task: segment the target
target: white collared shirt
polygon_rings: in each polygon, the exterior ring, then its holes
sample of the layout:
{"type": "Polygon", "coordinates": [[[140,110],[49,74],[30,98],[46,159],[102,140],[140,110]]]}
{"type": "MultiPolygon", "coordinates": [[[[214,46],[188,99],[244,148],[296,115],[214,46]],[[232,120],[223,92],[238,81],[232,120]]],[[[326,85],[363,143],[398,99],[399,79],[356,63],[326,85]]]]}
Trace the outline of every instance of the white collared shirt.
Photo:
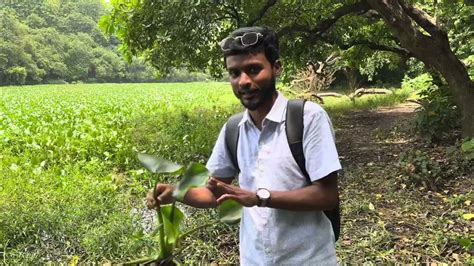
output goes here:
{"type": "MultiPolygon", "coordinates": [[[[333,231],[329,220],[322,211],[291,211],[279,209],[255,207],[244,208],[240,228],[240,265],[330,265],[337,264],[333,231]]],[[[298,189],[307,185],[307,180],[294,160],[288,145],[285,129],[287,99],[279,93],[274,105],[263,121],[261,132],[254,124],[246,110],[239,126],[239,139],[237,151],[238,163],[241,170],[239,177],[239,184],[241,188],[252,191],[262,188],[278,191],[286,191],[298,189]]],[[[304,112],[303,150],[305,155],[307,171],[312,181],[320,179],[333,172],[341,169],[335,144],[332,126],[327,113],[317,104],[310,102],[306,102],[304,112]]],[[[237,175],[237,171],[233,166],[225,145],[225,124],[220,133],[207,166],[211,176],[223,178],[231,178],[237,175]]]]}

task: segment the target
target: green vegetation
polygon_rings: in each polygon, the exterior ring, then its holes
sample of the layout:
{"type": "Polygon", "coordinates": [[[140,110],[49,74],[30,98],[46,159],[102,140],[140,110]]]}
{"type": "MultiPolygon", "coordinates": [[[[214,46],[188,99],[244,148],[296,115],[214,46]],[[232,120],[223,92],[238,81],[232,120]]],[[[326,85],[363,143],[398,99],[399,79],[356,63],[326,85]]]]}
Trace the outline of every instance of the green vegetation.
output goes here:
{"type": "MultiPolygon", "coordinates": [[[[305,2],[289,1],[258,1],[250,0],[231,2],[220,2],[204,1],[183,3],[179,2],[127,1],[111,1],[111,11],[101,19],[101,28],[106,32],[120,39],[122,50],[126,56],[147,55],[146,59],[163,71],[184,67],[193,70],[209,69],[212,74],[221,75],[222,55],[217,43],[228,35],[235,28],[244,26],[263,25],[269,26],[277,32],[280,38],[282,57],[285,67],[284,80],[289,81],[296,70],[311,62],[324,61],[331,53],[341,57],[340,64],[349,71],[355,71],[358,78],[364,81],[399,82],[405,72],[410,71],[410,65],[420,64],[407,60],[415,55],[401,43],[398,36],[383,19],[375,5],[368,1],[321,1],[317,4],[310,1],[305,2]]],[[[461,3],[423,1],[414,5],[440,21],[437,25],[449,33],[452,48],[461,59],[468,57],[473,51],[468,39],[472,29],[472,6],[461,3]]]]}
{"type": "MultiPolygon", "coordinates": [[[[210,153],[220,128],[229,116],[241,109],[227,83],[183,83],[179,84],[106,84],[49,85],[14,87],[1,87],[0,124],[1,173],[0,186],[0,243],[3,257],[8,264],[56,261],[67,261],[76,256],[83,262],[124,261],[151,254],[157,244],[156,238],[149,236],[143,228],[143,200],[145,193],[154,183],[150,173],[143,170],[137,158],[137,152],[162,155],[170,160],[182,163],[192,161],[205,163],[210,153]]],[[[235,228],[219,224],[184,240],[183,245],[186,249],[182,255],[183,262],[210,261],[236,262],[235,246],[223,246],[217,250],[218,241],[236,242],[235,228]]],[[[185,228],[192,228],[200,224],[205,224],[216,215],[214,210],[204,211],[184,208],[185,213],[195,213],[189,221],[185,221],[185,228]]],[[[395,96],[376,96],[380,100],[360,99],[360,108],[374,107],[378,104],[385,104],[386,100],[395,96]]],[[[343,99],[341,103],[349,108],[351,100],[343,99]]],[[[328,108],[337,109],[337,102],[328,103],[328,108]]],[[[168,180],[176,180],[172,176],[166,176],[168,180]]]]}
{"type": "Polygon", "coordinates": [[[47,83],[86,82],[144,82],[155,81],[155,72],[151,66],[145,64],[137,57],[129,66],[121,56],[117,48],[119,41],[115,38],[107,38],[99,29],[97,24],[100,16],[106,14],[106,8],[101,0],[82,0],[80,1],[3,1],[0,8],[0,23],[2,30],[0,34],[0,85],[13,85],[47,83]]]}
{"type": "MultiPolygon", "coordinates": [[[[0,264],[91,263],[123,262],[158,254],[163,258],[175,248],[178,234],[207,224],[220,214],[218,210],[199,210],[176,204],[186,217],[167,229],[172,230],[171,239],[162,239],[168,233],[154,234],[156,212],[147,210],[144,205],[145,192],[156,183],[155,177],[140,166],[137,153],[156,154],[178,163],[192,162],[205,163],[221,127],[228,117],[242,109],[226,83],[136,84],[81,84],[91,82],[150,82],[161,76],[161,81],[206,81],[208,72],[217,78],[222,76],[222,55],[217,43],[236,27],[246,25],[269,25],[279,33],[285,74],[281,77],[283,92],[292,95],[286,88],[296,72],[310,62],[323,62],[332,55],[339,57],[331,90],[353,91],[361,86],[390,88],[393,94],[359,97],[324,98],[325,105],[343,141],[339,147],[345,168],[340,180],[343,205],[342,237],[338,244],[338,255],[343,262],[404,263],[446,262],[473,264],[472,246],[474,138],[473,91],[474,50],[472,45],[473,7],[466,1],[406,1],[404,8],[374,0],[342,1],[203,1],[111,1],[110,5],[100,0],[45,0],[41,1],[2,1],[0,8],[0,86],[49,83],[54,85],[0,87],[0,264]],[[392,118],[378,122],[373,108],[399,104],[407,99],[419,102],[418,114],[406,123],[392,124],[392,118]]],[[[238,264],[236,227],[220,223],[181,237],[176,257],[185,264],[212,263],[238,264]]],[[[159,175],[161,181],[177,182],[175,175],[159,175]]],[[[169,206],[157,218],[170,218],[173,207],[169,206]]]]}
{"type": "MultiPolygon", "coordinates": [[[[204,224],[200,224],[193,228],[185,232],[182,229],[182,224],[185,216],[182,210],[175,206],[176,202],[172,203],[174,204],[161,206],[156,208],[158,222],[155,231],[159,231],[158,235],[159,245],[154,256],[142,258],[129,263],[142,263],[146,264],[156,262],[162,264],[179,264],[183,247],[179,245],[183,238],[192,234],[201,229],[208,228],[216,224],[218,221],[211,221],[204,224]]],[[[209,175],[208,171],[203,164],[196,163],[192,163],[187,167],[182,166],[162,158],[146,154],[139,153],[138,157],[143,166],[151,172],[158,174],[171,174],[180,177],[172,196],[177,200],[183,201],[186,194],[189,189],[197,187],[202,187],[206,185],[209,175]]],[[[229,200],[218,206],[217,210],[219,221],[229,224],[234,224],[240,221],[242,213],[242,207],[235,201],[229,200]]],[[[155,183],[159,183],[161,179],[157,179],[155,183]]]]}
{"type": "Polygon", "coordinates": [[[331,65],[329,58],[336,58],[336,84],[354,90],[361,86],[386,86],[390,84],[399,84],[405,76],[414,77],[427,72],[436,77],[438,86],[442,84],[449,90],[460,113],[457,119],[461,125],[463,137],[474,137],[474,84],[465,65],[471,65],[474,48],[472,44],[474,6],[466,1],[398,1],[386,2],[375,0],[301,2],[297,1],[204,1],[184,3],[169,1],[135,1],[117,0],[111,2],[111,12],[101,18],[101,28],[111,36],[116,36],[122,41],[121,50],[126,57],[143,56],[161,71],[165,73],[174,68],[185,68],[189,70],[206,70],[214,76],[222,76],[222,53],[217,43],[236,28],[263,25],[271,27],[279,36],[281,56],[285,70],[281,78],[283,82],[289,83],[310,64],[315,72],[324,77],[324,66],[331,65]]]}
{"type": "MultiPolygon", "coordinates": [[[[99,17],[107,13],[107,8],[104,2],[99,0],[82,0],[78,1],[63,0],[59,1],[2,1],[0,5],[0,77],[0,85],[12,85],[48,83],[57,84],[83,82],[155,82],[158,78],[156,70],[141,58],[130,58],[130,64],[125,61],[118,49],[119,40],[114,37],[107,38],[98,27],[99,17]]],[[[161,80],[166,82],[175,81],[189,81],[204,80],[208,77],[204,74],[189,73],[188,71],[174,69],[167,75],[162,75],[161,80]]]]}
{"type": "Polygon", "coordinates": [[[411,97],[416,94],[416,91],[411,89],[398,89],[392,88],[393,93],[385,95],[369,95],[354,99],[353,101],[349,96],[344,96],[340,98],[332,98],[324,99],[324,106],[330,113],[336,120],[338,115],[346,112],[358,110],[369,110],[374,109],[380,106],[392,106],[400,103],[411,97]]]}
{"type": "Polygon", "coordinates": [[[106,259],[122,260],[149,253],[148,249],[154,247],[153,240],[139,240],[142,233],[140,212],[143,208],[144,192],[152,186],[149,174],[142,169],[137,159],[137,151],[161,154],[174,161],[180,162],[195,161],[203,163],[209,155],[219,129],[229,114],[235,112],[236,101],[227,84],[207,83],[203,84],[151,84],[57,85],[47,86],[1,87],[0,120],[1,177],[0,182],[0,243],[3,257],[8,264],[56,261],[66,261],[76,254],[83,261],[102,261],[106,259]]]}

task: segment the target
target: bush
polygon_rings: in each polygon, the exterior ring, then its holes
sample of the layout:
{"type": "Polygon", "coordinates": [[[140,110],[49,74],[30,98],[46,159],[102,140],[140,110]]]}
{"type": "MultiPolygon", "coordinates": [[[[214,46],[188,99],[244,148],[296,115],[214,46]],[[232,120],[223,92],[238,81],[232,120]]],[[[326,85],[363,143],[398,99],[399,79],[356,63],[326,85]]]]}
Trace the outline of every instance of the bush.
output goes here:
{"type": "Polygon", "coordinates": [[[417,113],[416,129],[428,142],[438,142],[443,139],[443,137],[454,129],[459,127],[460,123],[459,119],[460,115],[458,108],[453,101],[453,97],[450,92],[446,87],[440,87],[433,85],[422,91],[418,94],[421,96],[420,101],[421,106],[418,108],[417,113]]]}
{"type": "Polygon", "coordinates": [[[441,167],[439,163],[428,156],[425,152],[418,150],[412,150],[404,153],[400,156],[400,160],[398,165],[400,169],[402,175],[403,181],[413,185],[427,187],[433,190],[437,190],[438,187],[444,183],[443,174],[441,167]]]}
{"type": "Polygon", "coordinates": [[[427,73],[426,73],[411,79],[406,77],[403,79],[401,87],[404,90],[412,91],[419,90],[423,91],[428,89],[429,87],[433,85],[433,80],[431,76],[427,73]]]}
{"type": "Polygon", "coordinates": [[[52,84],[56,84],[58,85],[67,84],[69,83],[61,79],[52,79],[47,81],[49,82],[47,83],[52,84]]]}
{"type": "Polygon", "coordinates": [[[23,67],[12,67],[6,70],[6,78],[9,82],[11,84],[17,84],[21,85],[25,84],[27,73],[26,69],[23,67]]]}
{"type": "Polygon", "coordinates": [[[461,150],[466,159],[470,160],[474,160],[474,138],[470,139],[469,141],[469,139],[464,141],[461,146],[461,150]]]}
{"type": "Polygon", "coordinates": [[[453,165],[452,169],[448,169],[447,174],[453,174],[457,176],[466,173],[472,173],[474,170],[474,139],[469,139],[471,140],[466,140],[462,142],[448,148],[447,150],[447,154],[450,161],[450,165],[453,165]]]}
{"type": "Polygon", "coordinates": [[[464,176],[467,174],[474,172],[474,139],[462,141],[450,147],[438,149],[431,149],[429,154],[420,150],[414,149],[401,154],[398,165],[401,181],[407,184],[417,186],[421,186],[435,191],[441,188],[447,181],[464,176]]]}
{"type": "Polygon", "coordinates": [[[466,66],[467,70],[468,68],[468,73],[471,79],[473,79],[474,77],[474,55],[470,55],[470,56],[464,59],[463,61],[466,66]]]}

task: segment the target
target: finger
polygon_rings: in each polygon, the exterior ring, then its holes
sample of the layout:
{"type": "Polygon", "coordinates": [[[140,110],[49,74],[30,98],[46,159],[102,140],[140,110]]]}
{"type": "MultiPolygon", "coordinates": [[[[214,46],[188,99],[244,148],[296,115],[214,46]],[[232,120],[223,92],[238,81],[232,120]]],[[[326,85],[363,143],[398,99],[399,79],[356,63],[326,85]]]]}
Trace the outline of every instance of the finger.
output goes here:
{"type": "Polygon", "coordinates": [[[169,190],[165,190],[161,192],[156,198],[156,199],[159,203],[160,204],[169,196],[170,192],[169,190]]]}
{"type": "Polygon", "coordinates": [[[166,191],[169,190],[169,186],[166,184],[157,184],[154,191],[154,199],[163,198],[163,194],[166,194],[166,191]]]}
{"type": "Polygon", "coordinates": [[[152,198],[154,198],[154,192],[152,189],[148,191],[146,195],[146,197],[147,199],[152,198]]]}
{"type": "Polygon", "coordinates": [[[219,183],[223,183],[222,182],[216,179],[211,177],[208,181],[208,185],[211,187],[217,187],[219,183]]]}
{"type": "Polygon", "coordinates": [[[222,204],[225,201],[229,199],[232,199],[238,201],[240,204],[240,202],[237,196],[233,194],[223,194],[223,195],[219,197],[216,201],[218,205],[222,204]]]}
{"type": "Polygon", "coordinates": [[[167,198],[167,195],[163,195],[165,194],[163,192],[161,195],[156,198],[156,199],[160,205],[165,201],[165,198],[167,198]]]}
{"type": "Polygon", "coordinates": [[[154,197],[154,192],[155,191],[151,190],[147,192],[146,199],[146,205],[149,209],[153,208],[156,203],[154,197]]]}
{"type": "Polygon", "coordinates": [[[146,205],[148,209],[153,209],[156,205],[156,201],[152,198],[147,198],[146,205]]]}
{"type": "Polygon", "coordinates": [[[225,183],[224,182],[220,182],[216,184],[217,189],[218,189],[223,193],[236,194],[236,187],[225,183]]]}
{"type": "Polygon", "coordinates": [[[215,188],[217,184],[216,180],[212,179],[214,178],[209,178],[207,183],[206,186],[208,188],[211,190],[215,188]]]}
{"type": "Polygon", "coordinates": [[[160,194],[161,194],[164,189],[165,189],[165,185],[163,184],[157,184],[155,187],[154,191],[155,195],[155,197],[160,194]]]}

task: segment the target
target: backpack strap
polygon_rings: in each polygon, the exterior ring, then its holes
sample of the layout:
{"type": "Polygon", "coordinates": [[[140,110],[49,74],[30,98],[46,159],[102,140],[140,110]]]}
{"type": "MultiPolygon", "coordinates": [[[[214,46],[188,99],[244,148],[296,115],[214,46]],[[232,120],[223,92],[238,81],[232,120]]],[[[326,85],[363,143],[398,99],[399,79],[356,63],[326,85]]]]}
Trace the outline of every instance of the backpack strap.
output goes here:
{"type": "Polygon", "coordinates": [[[303,99],[296,99],[294,100],[289,100],[287,105],[286,120],[286,129],[285,127],[288,142],[291,152],[294,158],[302,172],[307,179],[308,183],[312,183],[306,170],[304,153],[303,150],[303,142],[302,144],[304,126],[303,121],[303,115],[305,100],[303,99]]]}
{"type": "MultiPolygon", "coordinates": [[[[303,120],[305,99],[296,99],[294,100],[290,100],[288,101],[286,117],[286,132],[289,146],[292,154],[295,160],[308,182],[308,185],[312,183],[308,173],[306,169],[305,163],[305,159],[303,149],[303,142],[302,144],[304,125],[303,120]]],[[[340,212],[339,201],[335,209],[329,210],[324,211],[325,215],[327,216],[331,223],[336,241],[338,240],[340,233],[340,212]]]]}
{"type": "Polygon", "coordinates": [[[241,120],[242,120],[243,116],[243,112],[241,112],[230,117],[227,122],[226,125],[225,139],[226,147],[229,153],[230,157],[231,160],[235,169],[240,173],[240,169],[238,164],[237,155],[237,148],[239,136],[239,129],[238,125],[241,120]]]}

